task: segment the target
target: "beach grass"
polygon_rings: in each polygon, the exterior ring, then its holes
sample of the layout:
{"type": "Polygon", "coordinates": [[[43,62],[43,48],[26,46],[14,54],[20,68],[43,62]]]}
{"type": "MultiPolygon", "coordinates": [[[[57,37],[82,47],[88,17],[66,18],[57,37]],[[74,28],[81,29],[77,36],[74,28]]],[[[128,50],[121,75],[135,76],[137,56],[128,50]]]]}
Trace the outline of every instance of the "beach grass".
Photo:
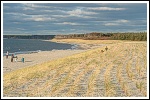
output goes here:
{"type": "Polygon", "coordinates": [[[129,97],[127,96],[141,97],[139,96],[145,97],[147,92],[146,90],[147,78],[147,74],[145,74],[147,71],[146,61],[145,60],[146,54],[141,54],[146,52],[146,42],[137,42],[139,43],[129,41],[107,40],[108,41],[98,40],[92,40],[64,39],[59,40],[52,40],[55,41],[60,42],[93,44],[107,44],[108,49],[106,52],[105,46],[88,50],[84,52],[76,54],[66,57],[57,59],[33,66],[20,69],[7,73],[3,74],[3,93],[5,97],[17,96],[22,97],[28,97],[26,96],[35,97],[81,97],[107,97],[111,96],[115,97],[117,96],[121,97],[124,96],[129,97]],[[144,73],[141,75],[139,75],[138,71],[135,71],[137,67],[132,64],[132,59],[136,60],[139,66],[142,66],[142,69],[139,71],[144,73]],[[102,54],[101,50],[105,51],[102,54]],[[144,62],[142,63],[139,61],[143,61],[144,58],[144,62]],[[133,75],[136,76],[137,77],[133,77],[133,75]],[[142,84],[140,83],[142,80],[142,84]],[[131,73],[129,73],[132,72],[132,76],[131,73]]]}
{"type": "Polygon", "coordinates": [[[59,42],[63,43],[61,42],[70,43],[84,44],[94,44],[92,45],[99,44],[108,44],[121,43],[126,41],[118,40],[90,40],[76,39],[52,39],[51,41],[55,42],[59,42]]]}

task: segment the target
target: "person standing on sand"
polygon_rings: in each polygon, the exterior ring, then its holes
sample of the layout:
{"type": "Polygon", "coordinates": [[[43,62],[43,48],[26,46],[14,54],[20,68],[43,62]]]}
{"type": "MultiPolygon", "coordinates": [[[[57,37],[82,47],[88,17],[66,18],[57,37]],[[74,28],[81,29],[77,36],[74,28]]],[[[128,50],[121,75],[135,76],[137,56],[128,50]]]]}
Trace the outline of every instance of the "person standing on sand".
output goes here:
{"type": "Polygon", "coordinates": [[[24,64],[24,58],[22,56],[22,61],[24,64]]]}
{"type": "Polygon", "coordinates": [[[14,54],[12,54],[11,58],[11,62],[13,62],[14,54]]]}
{"type": "Polygon", "coordinates": [[[6,55],[6,59],[8,59],[9,52],[7,50],[6,55]]]}

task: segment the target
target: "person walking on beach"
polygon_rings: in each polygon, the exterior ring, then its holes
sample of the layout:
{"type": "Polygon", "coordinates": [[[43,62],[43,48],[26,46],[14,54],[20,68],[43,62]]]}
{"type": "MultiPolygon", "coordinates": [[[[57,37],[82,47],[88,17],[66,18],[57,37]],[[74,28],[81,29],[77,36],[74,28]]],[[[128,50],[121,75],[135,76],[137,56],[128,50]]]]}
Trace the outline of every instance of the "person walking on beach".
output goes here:
{"type": "Polygon", "coordinates": [[[8,59],[9,52],[7,50],[6,55],[6,59],[8,59]]]}
{"type": "Polygon", "coordinates": [[[14,54],[12,54],[11,58],[11,62],[13,62],[14,54]]]}

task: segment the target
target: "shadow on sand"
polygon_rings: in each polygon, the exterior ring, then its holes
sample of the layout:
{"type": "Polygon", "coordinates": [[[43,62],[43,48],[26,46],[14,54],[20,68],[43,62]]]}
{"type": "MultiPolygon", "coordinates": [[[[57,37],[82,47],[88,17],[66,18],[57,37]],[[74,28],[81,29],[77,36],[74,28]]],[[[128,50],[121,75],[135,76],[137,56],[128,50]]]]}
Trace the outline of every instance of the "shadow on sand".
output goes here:
{"type": "MultiPolygon", "coordinates": [[[[31,61],[23,61],[26,62],[33,62],[31,61]]],[[[19,62],[23,62],[21,61],[16,61],[19,62]]]]}

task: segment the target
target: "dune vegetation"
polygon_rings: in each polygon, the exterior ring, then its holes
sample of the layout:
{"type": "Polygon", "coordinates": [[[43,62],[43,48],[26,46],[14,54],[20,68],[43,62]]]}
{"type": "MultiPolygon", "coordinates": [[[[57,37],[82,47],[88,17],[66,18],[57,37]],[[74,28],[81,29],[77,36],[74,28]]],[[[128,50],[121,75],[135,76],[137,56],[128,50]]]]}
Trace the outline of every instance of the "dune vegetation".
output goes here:
{"type": "Polygon", "coordinates": [[[3,96],[6,97],[146,97],[147,95],[147,45],[146,41],[142,42],[134,41],[135,42],[130,41],[110,40],[91,40],[69,39],[54,40],[52,41],[84,44],[106,44],[108,49],[107,51],[105,46],[88,50],[82,53],[75,54],[67,57],[61,58],[30,67],[23,68],[3,75],[3,96]]]}
{"type": "Polygon", "coordinates": [[[56,38],[52,39],[51,41],[56,42],[61,42],[62,44],[62,42],[66,43],[70,43],[83,44],[90,44],[94,45],[103,44],[111,44],[124,42],[121,40],[91,40],[77,39],[54,39],[56,38]]]}

